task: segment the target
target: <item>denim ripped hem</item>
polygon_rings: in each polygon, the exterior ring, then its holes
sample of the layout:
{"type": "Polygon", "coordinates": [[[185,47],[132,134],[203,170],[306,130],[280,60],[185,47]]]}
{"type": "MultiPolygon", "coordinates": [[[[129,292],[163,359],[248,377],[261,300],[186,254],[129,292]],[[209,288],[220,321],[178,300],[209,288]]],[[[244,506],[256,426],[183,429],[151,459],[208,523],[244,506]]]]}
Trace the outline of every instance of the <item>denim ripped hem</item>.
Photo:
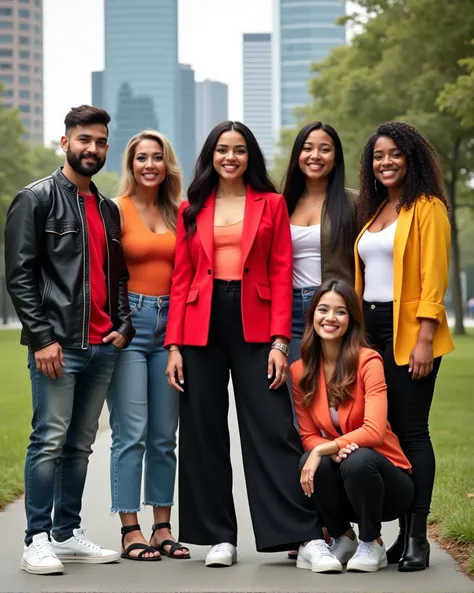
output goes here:
{"type": "Polygon", "coordinates": [[[144,501],[143,502],[142,504],[146,506],[161,507],[165,508],[174,506],[174,502],[173,501],[166,503],[158,503],[154,502],[144,501]]]}
{"type": "Polygon", "coordinates": [[[122,514],[129,513],[129,514],[134,513],[138,513],[141,511],[141,507],[137,507],[139,508],[129,509],[115,508],[111,508],[110,512],[111,514],[122,513],[122,514]]]}

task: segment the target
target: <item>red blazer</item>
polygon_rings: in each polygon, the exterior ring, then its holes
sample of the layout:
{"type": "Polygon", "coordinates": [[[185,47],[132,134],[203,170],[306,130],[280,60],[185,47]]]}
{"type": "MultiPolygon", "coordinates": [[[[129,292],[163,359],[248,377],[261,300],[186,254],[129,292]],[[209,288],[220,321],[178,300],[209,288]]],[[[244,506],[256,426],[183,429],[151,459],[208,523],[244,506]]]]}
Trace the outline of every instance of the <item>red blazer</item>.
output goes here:
{"type": "MultiPolygon", "coordinates": [[[[247,187],[242,243],[242,313],[244,336],[247,342],[270,342],[275,335],[282,335],[291,340],[292,294],[292,246],[288,212],[284,199],[279,193],[258,193],[247,187]]],[[[181,204],[178,216],[175,264],[173,274],[165,346],[173,344],[203,346],[208,343],[214,275],[214,220],[215,192],[209,196],[197,218],[197,231],[187,239],[182,214],[188,204],[187,200],[181,204]]]]}
{"type": "Polygon", "coordinates": [[[333,441],[341,448],[353,442],[362,447],[374,449],[386,457],[396,466],[409,470],[412,466],[402,451],[397,437],[392,431],[387,419],[387,392],[382,359],[378,352],[363,347],[360,351],[357,379],[352,393],[353,397],[345,401],[338,409],[342,436],[335,428],[330,417],[324,373],[322,367],[319,377],[319,383],[313,404],[310,408],[303,407],[299,383],[303,374],[303,361],[299,359],[291,365],[292,389],[295,409],[304,450],[311,450],[321,443],[333,441]]]}

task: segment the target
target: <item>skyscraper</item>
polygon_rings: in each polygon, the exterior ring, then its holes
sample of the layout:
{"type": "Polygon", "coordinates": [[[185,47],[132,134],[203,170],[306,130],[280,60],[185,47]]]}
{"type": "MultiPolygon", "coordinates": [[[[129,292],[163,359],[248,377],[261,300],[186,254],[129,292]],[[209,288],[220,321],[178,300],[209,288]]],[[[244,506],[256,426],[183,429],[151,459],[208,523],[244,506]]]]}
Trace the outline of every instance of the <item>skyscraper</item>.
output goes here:
{"type": "Polygon", "coordinates": [[[183,174],[183,182],[184,190],[186,190],[191,180],[196,157],[196,97],[195,74],[191,66],[183,64],[179,64],[179,89],[178,98],[179,102],[178,125],[178,137],[176,149],[183,174]]]}
{"type": "Polygon", "coordinates": [[[333,48],[346,43],[346,27],[336,25],[336,20],[345,15],[345,0],[274,0],[274,12],[273,67],[274,83],[274,123],[275,135],[278,136],[281,127],[292,126],[296,122],[293,113],[295,108],[308,103],[311,99],[308,89],[308,83],[311,77],[310,68],[311,64],[323,60],[333,48]]]}
{"type": "Polygon", "coordinates": [[[271,163],[273,154],[272,98],[272,47],[271,34],[267,33],[259,34],[244,34],[243,39],[243,96],[244,122],[254,133],[269,164],[271,163]]]}
{"type": "Polygon", "coordinates": [[[92,93],[92,105],[98,107],[103,108],[104,104],[104,70],[100,71],[96,71],[91,73],[92,93]]]}
{"type": "Polygon", "coordinates": [[[228,87],[226,84],[209,80],[203,80],[205,81],[196,83],[196,153],[199,154],[206,138],[211,130],[219,123],[228,119],[228,87]]]}
{"type": "Polygon", "coordinates": [[[176,126],[178,70],[178,30],[177,0],[105,0],[105,40],[104,107],[111,114],[111,148],[107,163],[110,170],[120,171],[121,156],[126,142],[124,130],[129,134],[138,132],[145,127],[157,127],[174,145],[177,140],[176,126]],[[147,108],[145,113],[138,111],[136,100],[147,108]],[[119,119],[121,128],[117,128],[119,119]]]}
{"type": "Polygon", "coordinates": [[[0,82],[4,89],[1,98],[1,102],[5,108],[17,108],[26,131],[25,137],[33,142],[43,143],[43,34],[42,27],[43,11],[42,0],[31,0],[27,3],[22,0],[0,0],[0,82]]]}

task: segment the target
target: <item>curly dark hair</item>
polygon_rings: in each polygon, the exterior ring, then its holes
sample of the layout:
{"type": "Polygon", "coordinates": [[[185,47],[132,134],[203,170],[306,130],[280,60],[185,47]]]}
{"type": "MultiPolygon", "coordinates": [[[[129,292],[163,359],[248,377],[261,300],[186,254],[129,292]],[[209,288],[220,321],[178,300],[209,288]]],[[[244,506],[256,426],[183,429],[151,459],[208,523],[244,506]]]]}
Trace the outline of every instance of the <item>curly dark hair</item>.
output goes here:
{"type": "Polygon", "coordinates": [[[360,191],[358,209],[359,222],[364,225],[374,214],[378,207],[387,196],[387,190],[376,179],[373,169],[373,159],[374,147],[377,139],[383,136],[391,137],[401,152],[406,156],[407,172],[398,209],[404,208],[408,209],[422,196],[439,198],[447,206],[443,177],[437,155],[435,150],[428,140],[413,127],[405,123],[399,122],[388,122],[379,126],[374,134],[368,141],[361,155],[360,182],[360,191]]]}

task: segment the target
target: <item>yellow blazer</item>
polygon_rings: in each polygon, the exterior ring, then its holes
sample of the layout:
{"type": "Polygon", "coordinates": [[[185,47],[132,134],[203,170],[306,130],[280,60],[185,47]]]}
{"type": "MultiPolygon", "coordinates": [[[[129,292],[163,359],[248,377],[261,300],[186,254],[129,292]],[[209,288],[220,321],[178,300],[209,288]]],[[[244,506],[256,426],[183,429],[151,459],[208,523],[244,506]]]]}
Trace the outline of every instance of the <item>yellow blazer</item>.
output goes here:
{"type": "MultiPolygon", "coordinates": [[[[400,211],[394,241],[393,284],[393,333],[394,357],[397,365],[408,365],[410,353],[417,342],[421,318],[435,319],[438,323],[433,342],[433,356],[438,357],[454,350],[454,343],[448,326],[445,308],[443,303],[449,279],[449,263],[451,236],[451,228],[446,208],[440,199],[422,197],[408,210],[402,207],[400,211]]],[[[375,214],[364,227],[356,240],[354,248],[355,262],[355,290],[362,300],[364,289],[364,277],[363,264],[358,252],[358,243],[363,234],[375,219],[386,202],[383,202],[375,214]]]]}

